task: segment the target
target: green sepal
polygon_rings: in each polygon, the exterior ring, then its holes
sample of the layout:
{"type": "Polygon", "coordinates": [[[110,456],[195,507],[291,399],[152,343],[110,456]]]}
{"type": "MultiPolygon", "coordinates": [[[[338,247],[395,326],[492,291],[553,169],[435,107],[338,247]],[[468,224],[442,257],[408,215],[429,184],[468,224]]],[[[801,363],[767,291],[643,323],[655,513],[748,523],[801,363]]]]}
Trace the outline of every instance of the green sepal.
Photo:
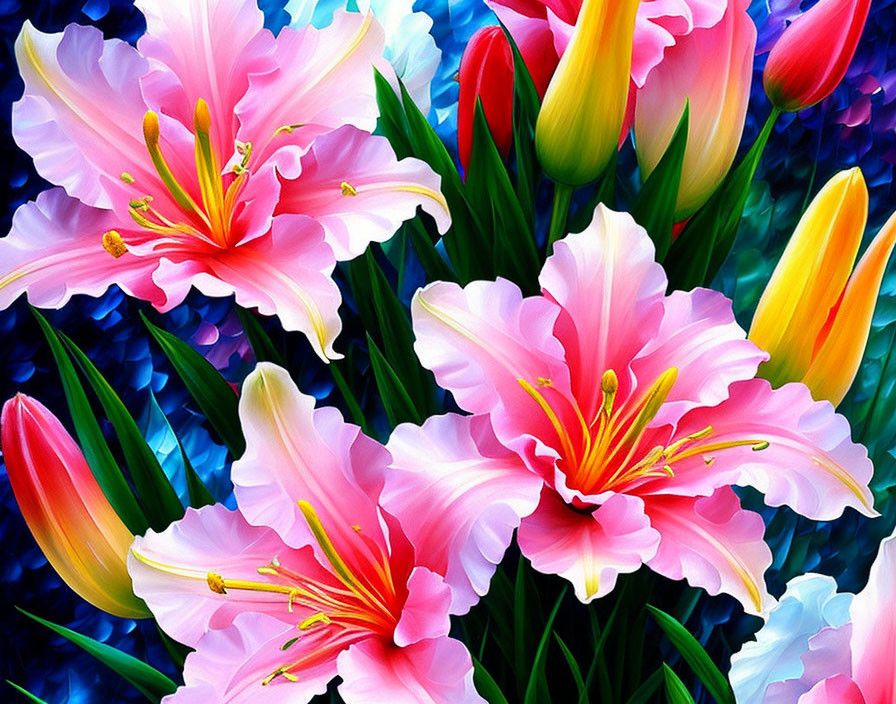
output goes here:
{"type": "Polygon", "coordinates": [[[84,650],[132,684],[152,702],[158,702],[164,697],[173,693],[178,687],[171,679],[146,663],[113,647],[36,616],[16,606],[19,612],[56,633],[84,650]]]}
{"type": "Polygon", "coordinates": [[[651,605],[647,605],[648,610],[654,619],[686,662],[703,683],[708,691],[719,704],[735,704],[734,694],[729,683],[697,640],[674,617],[651,605]]]}
{"type": "Polygon", "coordinates": [[[110,504],[129,530],[137,536],[145,533],[150,524],[114,458],[103,435],[72,361],[58,335],[42,314],[32,307],[33,313],[49,345],[60,374],[63,389],[81,449],[96,480],[110,504]]]}
{"type": "Polygon", "coordinates": [[[138,500],[144,508],[151,527],[157,531],[162,531],[171,523],[183,517],[184,508],[152,449],[145,440],[133,418],[118,395],[83,351],[66,335],[59,333],[61,340],[78,363],[100,402],[108,419],[112,425],[120,444],[128,470],[134,485],[138,500]]]}
{"type": "Polygon", "coordinates": [[[204,415],[227,447],[234,458],[239,458],[245,450],[245,443],[239,419],[237,394],[220,373],[206,359],[187,344],[173,335],[151,323],[141,311],[140,316],[149,331],[162,349],[204,415]]]}
{"type": "Polygon", "coordinates": [[[686,104],[678,125],[664,154],[644,184],[631,211],[635,220],[646,229],[656,247],[656,260],[662,263],[670,247],[676,208],[688,138],[689,116],[689,103],[686,104]]]}
{"type": "Polygon", "coordinates": [[[681,680],[677,675],[665,662],[663,665],[663,672],[667,697],[669,704],[696,704],[693,698],[681,680]]]}

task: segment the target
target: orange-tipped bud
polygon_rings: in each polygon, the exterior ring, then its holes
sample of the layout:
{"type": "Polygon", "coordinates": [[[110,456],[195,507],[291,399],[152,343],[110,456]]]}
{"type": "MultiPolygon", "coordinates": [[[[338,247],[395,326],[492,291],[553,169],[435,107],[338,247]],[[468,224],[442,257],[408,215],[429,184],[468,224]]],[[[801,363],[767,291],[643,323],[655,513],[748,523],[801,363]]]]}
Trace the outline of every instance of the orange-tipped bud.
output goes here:
{"type": "Polygon", "coordinates": [[[126,566],[127,553],[134,538],[115,512],[97,483],[81,451],[56,417],[39,402],[20,393],[4,405],[0,422],[0,440],[10,482],[21,512],[44,555],[63,580],[86,601],[111,614],[126,618],[145,618],[151,615],[144,603],[134,595],[126,566]]]}

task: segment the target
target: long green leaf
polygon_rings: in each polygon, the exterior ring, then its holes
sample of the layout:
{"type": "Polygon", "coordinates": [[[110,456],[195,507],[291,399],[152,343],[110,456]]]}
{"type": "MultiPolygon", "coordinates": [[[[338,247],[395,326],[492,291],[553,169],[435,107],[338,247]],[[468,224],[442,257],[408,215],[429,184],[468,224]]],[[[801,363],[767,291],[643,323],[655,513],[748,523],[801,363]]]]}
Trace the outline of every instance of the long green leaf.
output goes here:
{"type": "Polygon", "coordinates": [[[670,704],[695,704],[695,701],[683,683],[674,671],[668,665],[664,663],[663,668],[667,697],[670,704]]]}
{"type": "Polygon", "coordinates": [[[41,624],[84,650],[132,684],[152,702],[156,702],[175,691],[176,685],[170,678],[144,662],[124,652],[64,627],[41,618],[17,607],[17,610],[29,618],[41,624]]]}
{"type": "Polygon", "coordinates": [[[726,678],[719,670],[697,640],[676,620],[668,614],[648,604],[647,609],[675,647],[706,687],[708,691],[719,704],[735,704],[734,694],[726,678]]]}
{"type": "Polygon", "coordinates": [[[22,687],[13,682],[9,680],[6,680],[7,684],[9,685],[24,696],[30,701],[36,704],[48,704],[44,700],[31,693],[22,687]]]}
{"type": "Polygon", "coordinates": [[[369,334],[367,334],[367,340],[370,352],[371,365],[389,423],[393,428],[402,422],[412,422],[419,425],[423,422],[420,412],[415,406],[402,382],[369,334]]]}
{"type": "Polygon", "coordinates": [[[474,684],[478,693],[490,704],[508,704],[507,700],[494,679],[491,675],[477,659],[473,658],[474,672],[474,684]]]}
{"type": "Polygon", "coordinates": [[[539,698],[539,690],[546,692],[545,668],[549,642],[553,627],[553,624],[566,593],[565,585],[548,618],[544,631],[540,640],[532,666],[524,700],[524,704],[535,704],[543,699],[539,698]]]}
{"type": "Polygon", "coordinates": [[[169,524],[183,517],[184,508],[156,456],[141,433],[135,421],[118,395],[83,351],[66,335],[59,333],[61,339],[78,363],[92,387],[116,433],[140,503],[144,507],[152,528],[158,531],[164,530],[169,524]]]}
{"type": "Polygon", "coordinates": [[[658,668],[636,691],[628,700],[625,704],[646,704],[651,701],[652,696],[664,682],[664,669],[658,668]]]}
{"type": "Polygon", "coordinates": [[[426,274],[428,281],[440,281],[457,282],[457,276],[445,260],[439,253],[426,231],[418,217],[404,224],[404,227],[408,233],[413,248],[426,274]]]}
{"type": "Polygon", "coordinates": [[[200,354],[175,336],[151,323],[141,311],[140,315],[151,334],[158,343],[201,410],[229,450],[234,458],[239,458],[245,450],[245,440],[242,433],[238,412],[238,396],[217,370],[200,354]]]}
{"type": "Polygon", "coordinates": [[[573,654],[560,636],[554,631],[554,637],[568,665],[576,685],[579,698],[578,702],[589,702],[588,692],[585,686],[585,682],[581,672],[581,669],[573,654]]]}
{"type": "Polygon", "coordinates": [[[236,306],[236,311],[253,352],[257,361],[274,363],[281,367],[286,368],[286,362],[254,314],[240,306],[236,306]]]}
{"type": "Polygon", "coordinates": [[[125,478],[115,460],[104,437],[73,364],[56,332],[44,317],[36,309],[32,308],[33,313],[50,347],[61,377],[63,389],[79,443],[90,468],[103,492],[115,511],[132,533],[139,535],[145,533],[149,525],[149,521],[137,502],[125,478]]]}

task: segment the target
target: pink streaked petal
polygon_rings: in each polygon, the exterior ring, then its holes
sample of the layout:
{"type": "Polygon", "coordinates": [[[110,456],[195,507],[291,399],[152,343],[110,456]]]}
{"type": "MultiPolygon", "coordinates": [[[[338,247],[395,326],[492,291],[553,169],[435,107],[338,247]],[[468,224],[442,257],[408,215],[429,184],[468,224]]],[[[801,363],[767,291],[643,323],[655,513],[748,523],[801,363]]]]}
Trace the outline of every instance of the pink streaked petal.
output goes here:
{"type": "Polygon", "coordinates": [[[89,205],[110,209],[116,200],[136,197],[120,177],[123,172],[129,172],[144,188],[159,183],[143,141],[142,123],[146,107],[140,91],[139,80],[148,70],[148,62],[125,42],[115,39],[104,41],[102,33],[95,28],[70,24],[62,33],[44,34],[26,22],[16,43],[16,58],[26,88],[23,97],[13,107],[13,133],[18,144],[34,158],[35,168],[47,180],[64,187],[69,194],[89,205]]]}
{"type": "Polygon", "coordinates": [[[257,572],[277,557],[283,564],[311,577],[327,578],[309,549],[298,551],[289,549],[272,529],[250,526],[239,512],[231,511],[220,505],[188,510],[183,519],[174,523],[160,534],[150,530],[144,537],[136,537],[127,561],[136,594],[147,603],[162,628],[179,642],[195,647],[206,630],[226,628],[238,614],[247,611],[268,613],[284,623],[296,624],[302,617],[298,608],[296,614],[289,614],[286,595],[251,591],[229,590],[227,594],[218,594],[210,589],[207,579],[208,573],[215,573],[225,578],[267,583],[268,577],[257,572]]]}
{"type": "Polygon", "coordinates": [[[883,541],[871,569],[866,587],[854,599],[850,611],[852,626],[851,648],[852,652],[852,676],[869,702],[873,704],[893,701],[896,694],[896,613],[894,606],[896,599],[896,534],[883,541]]]}
{"type": "Polygon", "coordinates": [[[336,675],[336,651],[313,667],[294,670],[298,679],[294,682],[282,677],[275,678],[266,686],[261,682],[281,666],[289,665],[316,645],[323,645],[313,630],[284,651],[281,646],[296,637],[296,628],[264,614],[256,613],[239,614],[229,628],[207,633],[198,644],[197,650],[187,656],[184,671],[185,685],[162,701],[168,704],[253,704],[263,700],[266,704],[288,704],[305,701],[325,692],[329,681],[336,675]]]}
{"type": "Polygon", "coordinates": [[[595,418],[602,402],[601,379],[605,371],[613,369],[619,380],[618,404],[633,390],[628,367],[637,352],[655,335],[661,321],[663,296],[667,283],[663,269],[654,261],[655,249],[645,230],[634,222],[630,215],[613,211],[599,204],[592,222],[582,233],[570,235],[554,244],[554,253],[547,261],[541,274],[540,282],[546,296],[562,307],[554,332],[563,345],[571,372],[573,389],[584,417],[595,418]]]}
{"type": "Polygon", "coordinates": [[[580,601],[586,603],[610,593],[615,586],[618,574],[633,572],[654,556],[660,539],[644,512],[644,503],[637,497],[615,493],[590,514],[576,510],[564,503],[556,493],[545,487],[539,507],[533,514],[523,520],[518,533],[518,542],[521,552],[529,559],[536,570],[548,574],[557,574],[571,582],[580,601]]]}
{"type": "Polygon", "coordinates": [[[414,330],[416,337],[415,350],[423,366],[433,371],[440,386],[451,391],[458,404],[467,411],[485,414],[495,410],[493,417],[499,437],[514,437],[530,431],[537,437],[548,423],[519,383],[521,379],[534,386],[540,378],[549,378],[557,389],[568,389],[568,374],[559,342],[552,334],[559,307],[542,297],[524,298],[516,285],[503,279],[494,282],[476,281],[462,288],[454,284],[436,282],[417,292],[411,305],[414,330]]]}
{"type": "Polygon", "coordinates": [[[393,635],[395,645],[404,647],[422,640],[447,636],[450,629],[449,607],[451,600],[451,591],[441,576],[424,567],[415,567],[412,571],[407,583],[408,595],[402,610],[401,616],[393,635]]]}
{"type": "Polygon", "coordinates": [[[245,454],[233,464],[232,474],[238,506],[251,524],[272,527],[287,544],[297,547],[309,545],[319,548],[297,503],[300,499],[311,504],[340,553],[345,556],[354,553],[361,540],[353,526],[381,545],[385,544],[376,504],[390,457],[385,448],[363,435],[358,427],[344,422],[338,410],[331,408],[315,409],[315,399],[300,392],[286,371],[272,364],[260,363],[244,383],[239,408],[247,445],[245,454]]]}
{"type": "Polygon", "coordinates": [[[855,682],[845,675],[838,675],[819,683],[809,692],[800,697],[797,704],[884,704],[890,700],[866,698],[855,682]]]}
{"type": "Polygon", "coordinates": [[[316,139],[310,150],[302,159],[300,176],[294,180],[282,179],[282,193],[276,213],[295,213],[312,217],[322,224],[327,234],[327,240],[339,261],[351,259],[363,253],[371,242],[383,242],[391,238],[404,221],[414,217],[419,206],[435,218],[440,232],[444,233],[450,225],[450,217],[444,197],[440,191],[440,177],[424,162],[411,158],[397,160],[390,144],[384,137],[375,136],[351,126],[345,126],[316,139]]]}
{"type": "Polygon", "coordinates": [[[203,0],[188,2],[171,2],[167,0],[138,0],[134,3],[146,16],[147,32],[137,43],[141,53],[151,60],[152,70],[142,81],[143,92],[152,108],[170,115],[192,130],[197,100],[202,99],[208,103],[212,120],[212,139],[220,158],[225,162],[233,154],[237,125],[235,107],[249,87],[249,75],[274,70],[277,65],[273,55],[275,43],[273,35],[263,28],[264,16],[256,3],[239,0],[203,0]]]}
{"type": "Polygon", "coordinates": [[[75,294],[100,295],[115,283],[129,294],[160,306],[166,295],[153,283],[152,273],[158,265],[158,256],[138,256],[129,251],[119,258],[112,257],[102,246],[103,234],[118,227],[120,222],[111,211],[90,207],[67,195],[62,188],[54,188],[40,194],[37,199],[22,206],[15,213],[10,234],[0,240],[0,309],[6,308],[25,291],[32,306],[60,309],[75,294]]]}
{"type": "Polygon", "coordinates": [[[473,683],[473,669],[471,657],[462,642],[446,637],[422,641],[402,648],[378,639],[370,639],[354,645],[339,655],[337,667],[343,682],[337,690],[347,704],[418,704],[425,702],[432,704],[484,704],[485,700],[477,693],[473,683]]]}
{"type": "Polygon", "coordinates": [[[655,425],[677,422],[684,413],[696,407],[716,405],[727,398],[729,385],[734,382],[753,378],[760,363],[768,359],[768,355],[746,339],[746,332],[735,322],[731,301],[720,293],[706,289],[696,289],[689,292],[675,291],[663,300],[664,314],[657,333],[637,355],[630,366],[641,388],[647,388],[664,372],[672,367],[678,368],[678,376],[670,394],[654,421],[655,425]]]}
{"type": "Polygon", "coordinates": [[[381,501],[384,507],[400,519],[405,532],[415,547],[417,562],[443,575],[452,589],[452,613],[464,614],[488,591],[490,581],[522,517],[531,514],[537,505],[543,480],[527,470],[517,455],[507,449],[497,440],[486,416],[467,417],[451,414],[429,418],[422,427],[404,423],[395,429],[387,446],[393,457],[381,501]]]}
{"type": "Polygon", "coordinates": [[[301,331],[307,336],[316,353],[323,359],[340,359],[340,355],[332,349],[341,328],[338,309],[342,299],[340,291],[331,277],[335,262],[332,251],[325,241],[323,228],[311,218],[295,215],[283,215],[274,219],[270,232],[236,247],[225,249],[181,243],[165,251],[165,258],[154,277],[156,284],[168,294],[168,300],[160,310],[168,310],[182,301],[192,285],[207,295],[216,297],[234,295],[240,305],[247,308],[256,308],[264,315],[276,315],[285,329],[301,331]]]}
{"type": "MultiPolygon", "coordinates": [[[[330,26],[323,29],[307,26],[298,30],[283,28],[277,38],[274,56],[276,68],[250,76],[248,91],[235,110],[240,122],[239,138],[254,144],[253,159],[260,164],[267,162],[277,150],[287,146],[298,146],[303,152],[318,135],[345,125],[352,125],[366,131],[373,131],[378,113],[375,96],[374,65],[388,73],[387,64],[383,58],[384,32],[371,13],[363,14],[337,11],[330,26]]],[[[298,175],[281,163],[280,168],[290,179],[298,175]]]]}
{"type": "Polygon", "coordinates": [[[771,552],[763,540],[765,526],[760,515],[742,509],[738,497],[729,487],[722,487],[709,497],[645,496],[645,511],[661,538],[656,556],[647,563],[652,569],[673,580],[686,579],[691,586],[701,587],[713,595],[724,592],[738,599],[748,613],[759,615],[771,605],[772,599],[765,586],[764,572],[772,563],[771,552]]]}
{"type": "MultiPolygon", "coordinates": [[[[815,520],[830,520],[839,517],[848,505],[866,516],[876,516],[868,483],[872,477],[873,467],[865,448],[851,441],[849,424],[844,417],[836,413],[829,402],[815,402],[804,385],[795,383],[773,390],[767,381],[756,379],[731,384],[729,399],[714,408],[695,409],[681,419],[676,436],[681,437],[711,426],[714,432],[701,443],[708,444],[749,440],[770,443],[767,449],[756,451],[749,445],[706,453],[716,459],[711,467],[702,469],[708,474],[718,473],[736,484],[753,486],[765,494],[766,503],[772,506],[787,505],[799,513],[815,520]]],[[[677,485],[674,481],[669,483],[673,491],[677,485]]]]}

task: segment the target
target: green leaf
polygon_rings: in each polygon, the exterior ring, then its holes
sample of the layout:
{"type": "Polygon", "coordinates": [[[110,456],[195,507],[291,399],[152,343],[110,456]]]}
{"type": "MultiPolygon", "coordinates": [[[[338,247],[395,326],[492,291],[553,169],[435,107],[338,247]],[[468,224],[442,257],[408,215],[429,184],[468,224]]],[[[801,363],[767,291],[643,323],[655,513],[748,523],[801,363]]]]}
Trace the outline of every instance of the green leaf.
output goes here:
{"type": "Polygon", "coordinates": [[[669,248],[675,219],[675,213],[688,137],[689,113],[689,106],[687,102],[682,115],[666,151],[644,184],[631,211],[635,220],[645,228],[656,246],[656,258],[661,264],[669,248]]]}
{"type": "Polygon", "coordinates": [[[61,339],[78,363],[87,378],[115,431],[122,449],[127,467],[134,484],[138,500],[144,508],[152,529],[162,531],[171,523],[183,517],[184,508],[156,456],[141,433],[135,421],[119,397],[85,353],[66,335],[59,333],[61,339]]]}
{"type": "Polygon", "coordinates": [[[20,686],[9,680],[6,680],[7,684],[26,697],[30,701],[36,704],[48,704],[44,700],[34,695],[20,686]]]}
{"type": "Polygon", "coordinates": [[[379,111],[379,117],[377,130],[389,140],[398,159],[402,159],[413,154],[408,136],[409,128],[404,109],[392,86],[388,81],[378,70],[374,69],[375,74],[376,98],[379,111]]]}
{"type": "Polygon", "coordinates": [[[33,313],[50,347],[61,377],[63,389],[79,443],[90,468],[103,492],[117,514],[133,534],[142,536],[149,526],[149,522],[136,500],[124,476],[116,462],[103,435],[73,364],[56,332],[44,317],[36,309],[32,308],[33,313]]]}
{"type": "Polygon", "coordinates": [[[539,690],[546,694],[547,690],[545,675],[546,661],[549,641],[555,619],[566,593],[566,587],[564,586],[550,614],[536,652],[535,659],[532,666],[523,704],[536,704],[544,699],[539,696],[539,690]]]}
{"type": "Polygon", "coordinates": [[[508,704],[507,700],[497,684],[491,675],[477,659],[473,657],[474,673],[474,685],[478,693],[490,704],[508,704]]]}
{"type": "Polygon", "coordinates": [[[569,667],[574,679],[576,685],[580,703],[589,701],[588,693],[579,665],[571,651],[559,635],[554,631],[554,637],[569,667]]]}
{"type": "Polygon", "coordinates": [[[140,315],[148,329],[158,343],[201,410],[229,450],[234,458],[239,458],[245,450],[245,440],[242,433],[238,412],[238,396],[219,372],[200,354],[175,336],[151,323],[141,311],[140,315]]]}
{"type": "Polygon", "coordinates": [[[664,669],[658,668],[635,692],[628,700],[626,704],[646,704],[652,700],[653,695],[659,688],[664,681],[664,669]]]}
{"type": "Polygon", "coordinates": [[[152,702],[158,702],[163,697],[173,693],[177,688],[175,683],[165,675],[142,661],[115,648],[34,615],[20,608],[15,607],[24,615],[60,635],[84,650],[132,684],[152,702]]]}
{"type": "Polygon", "coordinates": [[[695,704],[694,700],[681,680],[669,666],[664,663],[663,668],[667,697],[670,704],[695,704]]]}
{"type": "Polygon", "coordinates": [[[438,281],[457,282],[457,276],[445,260],[439,253],[426,231],[418,217],[404,224],[414,250],[426,274],[428,281],[438,281]]]}
{"type": "Polygon", "coordinates": [[[343,373],[340,368],[340,362],[332,361],[328,366],[335,383],[341,394],[345,402],[354,423],[360,427],[364,433],[369,435],[368,425],[366,417],[363,412],[343,373]]]}
{"type": "Polygon", "coordinates": [[[651,605],[647,605],[647,609],[681,655],[705,686],[707,690],[719,704],[735,704],[734,694],[726,678],[719,670],[697,640],[676,620],[670,615],[651,605]]]}
{"type": "Polygon", "coordinates": [[[255,315],[241,306],[236,306],[236,311],[255,357],[258,362],[271,362],[283,368],[287,366],[283,357],[277,349],[255,315]]]}
{"type": "Polygon", "coordinates": [[[423,420],[400,379],[383,355],[371,336],[367,333],[367,340],[370,352],[371,365],[380,395],[390,426],[394,427],[403,422],[412,422],[418,425],[422,424],[423,420]]]}

